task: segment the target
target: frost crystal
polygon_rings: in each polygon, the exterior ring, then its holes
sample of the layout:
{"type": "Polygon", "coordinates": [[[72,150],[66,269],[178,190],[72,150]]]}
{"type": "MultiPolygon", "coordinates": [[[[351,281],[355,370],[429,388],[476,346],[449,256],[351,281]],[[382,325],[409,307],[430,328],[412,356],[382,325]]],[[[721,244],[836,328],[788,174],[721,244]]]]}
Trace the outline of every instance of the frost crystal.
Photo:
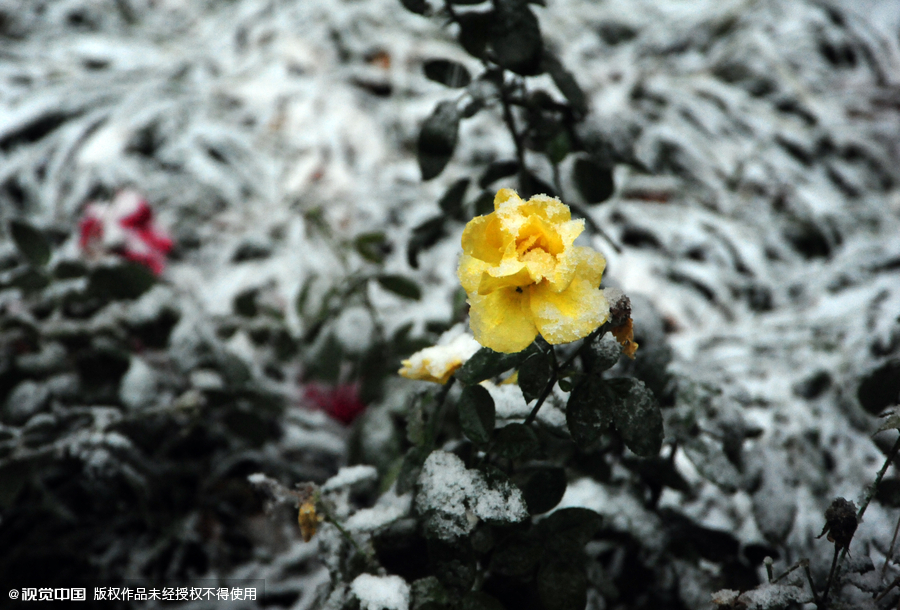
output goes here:
{"type": "Polygon", "coordinates": [[[351,585],[351,591],[359,599],[361,610],[408,610],[409,606],[410,590],[408,585],[400,576],[376,576],[369,574],[362,574],[355,578],[351,585]]]}
{"type": "Polygon", "coordinates": [[[416,505],[419,512],[424,515],[427,529],[440,538],[447,540],[466,534],[472,530],[479,520],[517,522],[527,517],[527,512],[521,492],[509,482],[504,481],[488,483],[480,472],[466,469],[462,460],[453,454],[442,451],[433,451],[426,460],[419,480],[420,490],[416,498],[416,505]]]}

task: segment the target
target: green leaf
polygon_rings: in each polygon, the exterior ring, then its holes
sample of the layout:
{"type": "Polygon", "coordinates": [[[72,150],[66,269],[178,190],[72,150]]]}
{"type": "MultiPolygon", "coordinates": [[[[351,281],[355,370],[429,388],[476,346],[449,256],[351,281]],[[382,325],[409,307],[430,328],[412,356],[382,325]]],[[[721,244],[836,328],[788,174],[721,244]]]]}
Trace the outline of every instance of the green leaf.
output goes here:
{"type": "Polygon", "coordinates": [[[125,300],[136,299],[150,289],[156,282],[156,276],[146,267],[136,263],[128,262],[113,266],[102,266],[93,269],[90,275],[88,290],[91,294],[102,299],[125,300]]]}
{"type": "Polygon", "coordinates": [[[539,73],[543,46],[539,24],[535,16],[528,7],[526,2],[519,0],[493,0],[495,17],[492,24],[490,41],[492,52],[492,59],[500,66],[522,75],[534,75],[539,73]]]}
{"type": "Polygon", "coordinates": [[[603,518],[600,514],[590,509],[578,507],[571,507],[557,510],[537,524],[538,531],[547,545],[551,543],[555,550],[581,550],[587,542],[591,540],[602,525],[603,518]]]}
{"type": "Polygon", "coordinates": [[[481,188],[485,189],[496,181],[502,178],[514,175],[519,171],[519,163],[515,160],[499,160],[491,163],[479,178],[478,183],[481,188]]]}
{"type": "Polygon", "coordinates": [[[424,445],[427,439],[427,435],[425,426],[424,403],[426,399],[420,396],[416,396],[413,400],[406,417],[407,423],[407,439],[414,445],[420,447],[424,445]]]}
{"type": "Polygon", "coordinates": [[[579,192],[588,204],[600,203],[610,198],[615,190],[612,167],[605,167],[588,157],[579,157],[573,167],[573,179],[579,192]]]}
{"type": "Polygon", "coordinates": [[[490,213],[494,210],[493,201],[494,203],[495,194],[489,191],[483,191],[478,196],[471,204],[471,208],[475,216],[485,215],[490,213]]]}
{"type": "Polygon", "coordinates": [[[892,508],[896,508],[900,507],[900,479],[887,479],[882,479],[876,491],[875,498],[878,502],[885,506],[892,508]]]}
{"type": "Polygon", "coordinates": [[[893,409],[895,410],[890,410],[880,415],[885,420],[876,431],[877,433],[893,429],[900,430],[900,409],[893,409]]]}
{"type": "Polygon", "coordinates": [[[462,47],[471,55],[479,59],[486,59],[486,50],[491,37],[491,31],[494,18],[494,11],[478,12],[473,11],[458,15],[458,23],[460,27],[459,40],[462,47]]]}
{"type": "Polygon", "coordinates": [[[503,605],[497,599],[490,595],[481,591],[470,591],[463,596],[460,602],[459,609],[462,610],[505,610],[503,605]]]}
{"type": "Polygon", "coordinates": [[[582,356],[585,367],[585,371],[591,375],[598,376],[615,365],[620,358],[621,352],[621,348],[619,344],[611,334],[604,333],[601,335],[594,337],[587,349],[582,352],[582,356]]]}
{"type": "Polygon", "coordinates": [[[729,493],[736,491],[742,478],[741,474],[733,463],[727,457],[719,443],[705,436],[697,436],[682,441],[681,447],[687,457],[697,468],[699,474],[729,493]]]}
{"type": "Polygon", "coordinates": [[[454,101],[445,101],[439,103],[423,124],[418,139],[418,160],[423,180],[429,180],[434,178],[442,172],[452,156],[457,142],[460,114],[454,101]]]}
{"type": "Polygon", "coordinates": [[[32,475],[32,468],[30,463],[21,460],[7,462],[0,470],[0,508],[6,509],[12,506],[22,489],[28,482],[32,475]]]}
{"type": "Polygon", "coordinates": [[[465,87],[472,81],[471,76],[467,68],[463,65],[457,62],[444,59],[427,60],[423,66],[423,70],[426,77],[431,80],[452,88],[458,88],[465,87]]]}
{"type": "Polygon", "coordinates": [[[524,352],[509,354],[496,352],[484,346],[470,358],[455,374],[458,379],[467,385],[473,385],[494,377],[517,366],[522,361],[524,352]]]}
{"type": "Polygon", "coordinates": [[[552,164],[560,164],[571,151],[572,145],[571,140],[566,130],[561,129],[551,138],[546,143],[544,147],[544,152],[552,164]]]}
{"type": "Polygon", "coordinates": [[[21,266],[4,275],[0,281],[0,286],[6,285],[12,287],[18,288],[27,293],[34,292],[46,288],[49,284],[49,280],[43,272],[30,266],[21,266]]]}
{"type": "Polygon", "coordinates": [[[574,389],[577,379],[572,377],[563,377],[558,380],[558,384],[560,388],[563,392],[570,392],[574,389]]]}
{"type": "Polygon", "coordinates": [[[385,289],[401,297],[412,300],[421,300],[421,291],[417,284],[408,278],[398,275],[381,275],[376,277],[379,284],[385,289]]]}
{"type": "Polygon", "coordinates": [[[259,312],[256,301],[258,290],[252,288],[243,291],[239,293],[234,297],[232,307],[234,312],[241,316],[251,318],[256,316],[259,312]]]}
{"type": "Polygon", "coordinates": [[[537,349],[533,354],[526,358],[519,367],[518,383],[527,402],[538,399],[544,392],[553,374],[553,360],[550,353],[537,349]]]}
{"type": "Polygon", "coordinates": [[[594,445],[608,428],[612,420],[613,403],[617,400],[610,389],[599,377],[589,376],[573,389],[568,400],[566,410],[567,425],[574,441],[581,450],[588,450],[594,445]]]}
{"type": "Polygon", "coordinates": [[[78,259],[65,259],[59,261],[54,267],[52,271],[53,275],[58,279],[72,279],[86,276],[89,270],[86,264],[82,261],[78,259]]]}
{"type": "Polygon", "coordinates": [[[476,444],[484,444],[489,441],[493,432],[495,423],[495,407],[493,399],[488,391],[480,385],[469,385],[463,389],[458,405],[458,411],[461,428],[466,437],[476,444]]]}
{"type": "Polygon", "coordinates": [[[46,265],[50,258],[52,252],[49,241],[43,233],[30,224],[20,220],[15,219],[10,221],[9,227],[12,238],[17,248],[30,264],[40,267],[46,265]]]}
{"type": "Polygon", "coordinates": [[[507,576],[523,576],[531,573],[540,561],[543,551],[540,541],[533,536],[521,533],[516,533],[504,540],[492,554],[490,562],[490,571],[507,576]]]}
{"type": "Polygon", "coordinates": [[[428,12],[429,8],[428,2],[425,0],[400,0],[401,4],[408,10],[412,12],[420,15],[424,15],[428,12]]]}
{"type": "Polygon", "coordinates": [[[417,269],[419,265],[418,261],[418,257],[420,253],[434,245],[445,233],[445,217],[441,215],[428,219],[413,229],[407,248],[407,258],[410,266],[417,269]]]}
{"type": "Polygon", "coordinates": [[[544,70],[549,74],[559,90],[572,106],[577,118],[586,115],[588,111],[587,97],[571,72],[565,69],[561,62],[554,56],[545,51],[542,62],[544,70]]]}
{"type": "Polygon", "coordinates": [[[548,184],[527,170],[525,171],[520,171],[518,176],[519,184],[519,193],[522,198],[526,200],[537,194],[544,194],[552,197],[556,195],[554,189],[548,184]]]}
{"type": "Polygon", "coordinates": [[[306,305],[313,285],[318,276],[316,273],[312,273],[304,279],[295,301],[295,309],[299,317],[303,319],[307,316],[306,305]]]}
{"type": "Polygon", "coordinates": [[[232,434],[247,441],[251,446],[258,447],[264,444],[270,433],[268,423],[257,412],[240,410],[235,409],[225,414],[223,418],[223,422],[230,430],[232,434]]]}
{"type": "Polygon", "coordinates": [[[537,577],[537,586],[539,598],[545,610],[583,610],[587,603],[587,579],[582,566],[573,561],[553,561],[542,566],[537,577]]]}
{"type": "Polygon", "coordinates": [[[418,478],[425,460],[430,452],[424,447],[412,447],[406,453],[403,459],[397,478],[397,494],[404,494],[413,489],[418,478]]]}
{"type": "Polygon", "coordinates": [[[549,511],[559,503],[565,492],[567,485],[567,480],[565,470],[559,467],[536,467],[519,472],[514,477],[514,482],[522,491],[529,513],[533,515],[549,511]]]}
{"type": "Polygon", "coordinates": [[[433,576],[429,576],[415,581],[411,584],[411,610],[428,610],[434,608],[442,608],[449,604],[449,597],[446,590],[437,578],[433,576]]]}
{"type": "Polygon", "coordinates": [[[386,254],[389,251],[390,245],[386,238],[385,234],[381,232],[372,232],[358,235],[354,240],[354,249],[364,258],[372,262],[379,263],[383,262],[386,254]]]}
{"type": "Polygon", "coordinates": [[[535,433],[530,427],[520,423],[512,423],[498,430],[494,440],[497,454],[507,459],[516,460],[526,459],[535,455],[539,449],[539,442],[535,433]]]}
{"type": "Polygon", "coordinates": [[[442,197],[439,202],[440,209],[449,217],[460,220],[465,220],[465,214],[463,208],[463,201],[470,181],[466,177],[456,181],[450,186],[442,197]]]}
{"type": "Polygon", "coordinates": [[[613,403],[613,421],[626,446],[637,455],[644,457],[652,457],[659,453],[663,438],[663,423],[660,408],[655,397],[642,381],[631,378],[609,379],[608,384],[617,398],[613,403]]]}

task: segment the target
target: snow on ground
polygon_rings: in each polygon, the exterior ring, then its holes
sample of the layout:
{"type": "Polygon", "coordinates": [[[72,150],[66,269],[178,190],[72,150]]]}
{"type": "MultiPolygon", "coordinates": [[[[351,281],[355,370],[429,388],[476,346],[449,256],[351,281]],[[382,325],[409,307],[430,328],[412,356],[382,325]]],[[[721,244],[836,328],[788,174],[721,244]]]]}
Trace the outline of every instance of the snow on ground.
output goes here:
{"type": "MultiPolygon", "coordinates": [[[[900,308],[900,9],[896,3],[776,0],[682,1],[624,0],[549,0],[538,12],[546,38],[591,96],[592,128],[651,169],[651,177],[620,166],[615,197],[592,214],[623,248],[620,254],[595,237],[609,262],[605,283],[651,299],[674,351],[673,371],[690,387],[713,389],[678,406],[704,410],[699,422],[711,433],[735,422],[756,432],[744,442],[750,470],[762,474],[761,490],[777,490],[785,501],[765,512],[753,486],[729,495],[707,482],[695,497],[665,496],[708,526],[729,529],[750,543],[767,534],[791,557],[813,556],[813,565],[827,564],[824,547],[814,544],[827,503],[838,494],[857,500],[883,459],[873,438],[881,403],[861,408],[856,388],[874,370],[900,371],[900,308]],[[778,520],[786,521],[783,532],[760,532],[753,512],[778,520]]],[[[291,305],[306,279],[320,277],[313,299],[361,263],[340,258],[333,244],[359,233],[382,229],[397,245],[386,269],[416,277],[428,298],[410,306],[374,286],[369,290],[389,329],[449,318],[460,229],[421,257],[420,270],[409,269],[402,246],[411,228],[437,211],[436,201],[446,186],[489,159],[511,157],[512,147],[496,115],[484,112],[463,125],[458,152],[440,180],[421,184],[414,155],[417,126],[448,92],[420,74],[423,60],[442,56],[473,65],[438,22],[404,12],[396,0],[191,2],[175,0],[63,0],[25,3],[4,0],[0,47],[0,218],[20,216],[71,235],[84,203],[130,185],[146,195],[179,245],[166,277],[178,298],[192,303],[199,316],[227,314],[235,295],[250,287],[269,287],[298,333],[304,326],[291,305]],[[266,254],[236,263],[235,254],[246,245],[258,245],[266,254]]],[[[881,537],[894,516],[874,503],[859,531],[864,541],[881,537]]],[[[569,489],[587,507],[607,502],[584,482],[569,489]]],[[[369,607],[406,607],[396,586],[381,599],[360,599],[369,607]]],[[[310,448],[331,442],[324,438],[291,441],[310,448]]],[[[693,464],[679,451],[678,461],[689,475],[693,464]]]]}

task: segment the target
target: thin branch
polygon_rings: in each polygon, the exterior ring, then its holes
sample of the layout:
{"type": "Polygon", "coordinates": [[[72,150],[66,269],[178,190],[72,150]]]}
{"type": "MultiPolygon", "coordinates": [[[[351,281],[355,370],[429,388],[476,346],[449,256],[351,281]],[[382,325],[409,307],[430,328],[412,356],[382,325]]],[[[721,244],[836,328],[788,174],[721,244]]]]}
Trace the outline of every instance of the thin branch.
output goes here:
{"type": "MultiPolygon", "coordinates": [[[[871,501],[874,497],[881,482],[888,468],[900,451],[900,435],[894,444],[887,454],[885,461],[881,468],[877,474],[874,482],[869,488],[865,498],[857,513],[857,523],[861,522],[864,514],[871,501]]],[[[848,552],[850,542],[841,550],[839,557],[837,546],[835,550],[835,557],[823,597],[823,610],[827,609],[829,588],[832,582],[832,577],[836,576],[836,572],[839,572],[839,568],[848,552]]]]}
{"type": "Polygon", "coordinates": [[[799,568],[800,568],[803,562],[799,561],[775,579],[770,582],[774,584],[781,580],[794,571],[799,568]]]}
{"type": "Polygon", "coordinates": [[[875,597],[875,602],[880,601],[884,597],[892,590],[900,584],[900,575],[892,581],[888,587],[875,597]]]}
{"type": "Polygon", "coordinates": [[[517,160],[521,171],[525,171],[524,147],[515,123],[515,119],[512,113],[510,104],[505,86],[501,85],[500,90],[500,98],[502,106],[503,116],[505,122],[513,140],[516,152],[517,160]]]}
{"type": "Polygon", "coordinates": [[[804,559],[799,562],[804,569],[813,597],[813,602],[818,606],[820,602],[812,577],[809,566],[809,559],[804,559]]]}
{"type": "Polygon", "coordinates": [[[893,556],[893,552],[898,535],[898,531],[900,531],[900,516],[898,516],[898,520],[894,530],[892,540],[888,551],[886,555],[885,560],[881,572],[881,579],[883,580],[885,576],[888,565],[890,561],[893,556]]]}
{"type": "Polygon", "coordinates": [[[538,412],[555,385],[559,379],[559,373],[567,369],[582,351],[588,345],[598,336],[606,332],[609,323],[604,323],[585,338],[583,342],[573,354],[560,366],[556,366],[555,352],[551,350],[554,360],[554,369],[551,378],[531,412],[523,423],[529,426],[535,419],[538,412]]]}
{"type": "Polygon", "coordinates": [[[870,488],[864,501],[857,514],[857,521],[860,522],[867,507],[875,495],[886,471],[897,455],[900,450],[900,435],[898,437],[888,454],[882,467],[877,474],[874,482],[870,488]]]}
{"type": "Polygon", "coordinates": [[[576,214],[584,219],[587,226],[590,231],[601,236],[604,240],[608,242],[615,251],[620,254],[622,253],[622,249],[593,219],[581,205],[573,203],[568,203],[569,206],[576,214]]]}
{"type": "Polygon", "coordinates": [[[436,442],[438,432],[443,421],[446,410],[443,408],[450,390],[456,381],[455,377],[451,376],[447,383],[445,383],[435,397],[435,405],[429,428],[429,437],[428,442],[433,448],[436,442]]]}
{"type": "Polygon", "coordinates": [[[532,410],[524,421],[524,425],[529,426],[535,419],[539,410],[546,400],[558,380],[558,373],[560,369],[557,366],[555,351],[551,346],[551,355],[553,359],[553,371],[551,377],[532,410]]]}

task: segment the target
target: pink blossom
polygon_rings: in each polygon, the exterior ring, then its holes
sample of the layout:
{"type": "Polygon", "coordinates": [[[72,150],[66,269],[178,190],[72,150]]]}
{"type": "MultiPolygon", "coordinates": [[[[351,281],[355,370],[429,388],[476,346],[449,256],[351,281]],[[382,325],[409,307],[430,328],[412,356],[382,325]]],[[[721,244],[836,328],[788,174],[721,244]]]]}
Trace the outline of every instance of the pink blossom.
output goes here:
{"type": "Polygon", "coordinates": [[[137,191],[126,189],[118,192],[111,202],[92,202],[86,206],[84,215],[79,224],[79,246],[89,257],[98,257],[107,253],[116,253],[131,261],[147,266],[156,275],[161,274],[165,267],[167,255],[173,247],[173,242],[169,235],[154,222],[153,211],[147,201],[137,191]]]}
{"type": "Polygon", "coordinates": [[[366,409],[366,405],[362,402],[359,395],[360,383],[346,383],[333,386],[313,382],[305,385],[304,392],[304,399],[316,408],[324,411],[330,416],[345,425],[349,424],[366,409]]]}

